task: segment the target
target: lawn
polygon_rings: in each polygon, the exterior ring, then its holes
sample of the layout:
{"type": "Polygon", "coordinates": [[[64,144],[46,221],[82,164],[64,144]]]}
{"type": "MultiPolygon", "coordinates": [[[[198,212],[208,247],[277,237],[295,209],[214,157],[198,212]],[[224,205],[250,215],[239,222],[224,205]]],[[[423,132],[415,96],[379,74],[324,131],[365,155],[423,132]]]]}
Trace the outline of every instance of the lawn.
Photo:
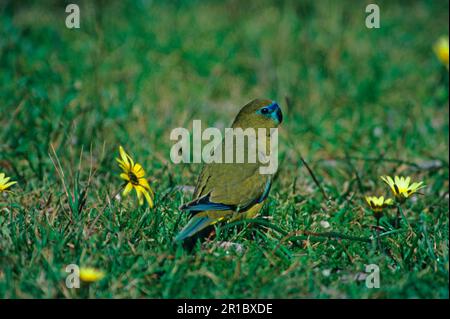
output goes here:
{"type": "Polygon", "coordinates": [[[7,1],[0,2],[0,172],[18,182],[0,195],[0,298],[449,298],[449,107],[448,70],[440,63],[432,49],[437,38],[449,35],[449,1],[380,1],[381,28],[368,30],[365,23],[367,3],[359,1],[95,1],[72,1],[80,6],[81,28],[66,29],[65,1],[7,1]],[[189,250],[174,246],[172,240],[190,217],[177,208],[191,199],[201,164],[174,164],[170,158],[170,131],[177,127],[191,128],[193,119],[201,119],[204,126],[227,128],[241,107],[256,96],[277,100],[285,116],[279,132],[279,169],[266,204],[257,219],[215,226],[215,233],[189,250]],[[379,227],[364,197],[370,195],[393,196],[380,178],[382,174],[408,176],[427,185],[403,204],[403,215],[396,226],[396,208],[386,208],[379,227]],[[155,194],[155,207],[139,206],[134,195],[119,196],[123,183],[117,161],[120,144],[144,167],[155,194]],[[65,267],[70,264],[101,269],[106,274],[102,280],[73,289],[67,288],[65,267]],[[366,265],[377,265],[380,276],[380,288],[368,288],[366,265]]]}

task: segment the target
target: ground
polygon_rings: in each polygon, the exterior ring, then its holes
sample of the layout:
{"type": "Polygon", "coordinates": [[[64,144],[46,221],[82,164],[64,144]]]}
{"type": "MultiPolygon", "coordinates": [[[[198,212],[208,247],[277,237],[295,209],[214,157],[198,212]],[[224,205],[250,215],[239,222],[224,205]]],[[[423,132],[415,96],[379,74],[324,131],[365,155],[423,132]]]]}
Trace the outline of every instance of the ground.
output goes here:
{"type": "Polygon", "coordinates": [[[449,298],[449,247],[448,162],[449,137],[448,71],[437,59],[431,47],[440,36],[448,36],[448,1],[380,1],[381,28],[368,30],[365,25],[365,3],[352,1],[262,1],[249,3],[241,1],[97,1],[77,1],[81,14],[81,29],[65,28],[65,6],[57,1],[1,2],[0,7],[0,170],[18,183],[0,196],[0,298],[83,298],[88,297],[209,298],[449,298]],[[277,100],[285,115],[280,131],[280,168],[267,202],[258,220],[229,225],[219,224],[214,235],[190,251],[174,247],[172,239],[190,217],[177,208],[190,200],[200,164],[175,165],[170,159],[170,131],[177,127],[191,127],[193,119],[201,119],[204,126],[227,127],[241,106],[257,96],[277,100]],[[395,209],[386,210],[380,226],[380,245],[376,239],[376,220],[364,200],[365,195],[392,196],[379,175],[404,175],[427,186],[403,204],[404,215],[398,227],[394,226],[395,209]],[[144,167],[155,194],[155,208],[139,206],[133,196],[116,196],[122,185],[116,162],[120,144],[144,167]],[[97,267],[106,273],[105,279],[77,289],[66,288],[67,264],[97,267]],[[366,287],[366,265],[379,267],[380,288],[366,287]]]}

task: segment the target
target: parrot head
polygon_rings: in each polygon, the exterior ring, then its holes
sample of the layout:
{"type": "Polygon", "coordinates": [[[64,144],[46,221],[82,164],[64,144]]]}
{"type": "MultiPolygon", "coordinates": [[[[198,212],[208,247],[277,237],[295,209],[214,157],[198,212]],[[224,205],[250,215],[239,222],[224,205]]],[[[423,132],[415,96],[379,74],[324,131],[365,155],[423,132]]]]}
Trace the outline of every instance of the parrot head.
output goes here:
{"type": "Polygon", "coordinates": [[[252,127],[253,128],[273,128],[277,127],[281,123],[283,118],[281,110],[278,104],[274,101],[266,99],[255,99],[244,106],[239,112],[234,121],[232,125],[233,128],[237,127],[246,128],[252,127]]]}

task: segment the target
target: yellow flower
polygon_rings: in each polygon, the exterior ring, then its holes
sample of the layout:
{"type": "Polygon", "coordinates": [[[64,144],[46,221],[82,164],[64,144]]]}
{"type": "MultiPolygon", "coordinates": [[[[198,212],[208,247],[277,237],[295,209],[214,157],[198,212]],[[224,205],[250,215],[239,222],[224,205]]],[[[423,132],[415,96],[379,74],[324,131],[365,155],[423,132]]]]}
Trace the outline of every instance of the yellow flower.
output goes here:
{"type": "Polygon", "coordinates": [[[119,176],[127,182],[123,192],[124,196],[128,194],[132,189],[135,189],[140,205],[144,204],[144,196],[147,201],[150,207],[153,208],[154,204],[152,198],[154,195],[153,191],[150,186],[145,177],[145,172],[141,165],[137,163],[134,163],[133,159],[127,154],[121,145],[119,149],[120,154],[120,158],[115,159],[118,161],[120,168],[124,171],[119,176]]]}
{"type": "Polygon", "coordinates": [[[79,272],[80,280],[84,282],[90,283],[99,281],[104,278],[105,274],[103,271],[90,267],[81,267],[79,272]]]}
{"type": "Polygon", "coordinates": [[[389,176],[381,176],[381,178],[386,184],[390,186],[392,192],[399,202],[404,202],[408,197],[416,192],[420,189],[424,187],[423,182],[421,182],[410,184],[410,177],[401,177],[395,176],[394,180],[389,176]]]}
{"type": "Polygon", "coordinates": [[[382,209],[393,204],[393,200],[390,198],[384,199],[384,197],[383,196],[379,197],[373,196],[366,196],[365,198],[368,204],[373,211],[378,213],[382,211],[382,209]]]}
{"type": "Polygon", "coordinates": [[[440,62],[445,65],[448,70],[449,68],[449,39],[443,36],[434,44],[433,48],[436,55],[440,62]]]}
{"type": "Polygon", "coordinates": [[[5,175],[4,173],[0,173],[0,193],[6,191],[11,186],[17,183],[18,182],[14,181],[9,182],[10,178],[9,177],[5,177],[5,175]]]}

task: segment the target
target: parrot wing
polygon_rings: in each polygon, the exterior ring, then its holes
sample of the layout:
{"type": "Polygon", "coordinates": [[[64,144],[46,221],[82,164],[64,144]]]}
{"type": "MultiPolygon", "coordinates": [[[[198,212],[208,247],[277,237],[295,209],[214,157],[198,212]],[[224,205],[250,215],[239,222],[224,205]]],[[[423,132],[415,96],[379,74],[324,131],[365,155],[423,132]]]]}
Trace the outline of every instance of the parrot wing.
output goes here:
{"type": "Polygon", "coordinates": [[[228,164],[209,164],[205,165],[199,177],[194,195],[194,200],[182,206],[181,208],[192,212],[196,212],[208,210],[231,210],[235,211],[240,210],[245,210],[249,207],[264,200],[267,196],[269,192],[272,180],[270,175],[263,175],[259,173],[259,165],[255,164],[228,164]]]}

